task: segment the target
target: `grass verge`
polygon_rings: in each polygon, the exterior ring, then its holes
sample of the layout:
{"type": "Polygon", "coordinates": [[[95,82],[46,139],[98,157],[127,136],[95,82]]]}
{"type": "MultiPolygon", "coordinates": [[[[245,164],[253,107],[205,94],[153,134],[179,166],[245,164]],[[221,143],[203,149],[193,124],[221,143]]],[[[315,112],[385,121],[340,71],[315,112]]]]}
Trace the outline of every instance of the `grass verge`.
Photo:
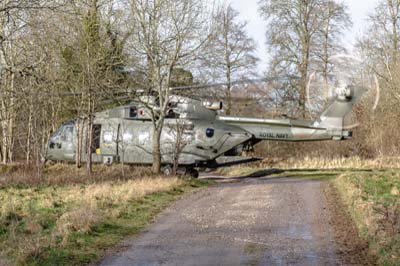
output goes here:
{"type": "Polygon", "coordinates": [[[378,258],[378,265],[400,265],[400,172],[397,170],[389,170],[387,171],[376,171],[368,173],[356,172],[344,173],[334,180],[334,184],[340,193],[341,197],[349,208],[352,216],[362,236],[368,240],[371,253],[378,258]]]}
{"type": "Polygon", "coordinates": [[[146,177],[126,180],[73,184],[63,183],[59,185],[39,183],[31,186],[10,185],[0,189],[0,248],[2,255],[8,257],[15,265],[86,265],[102,256],[105,250],[119,242],[126,236],[138,233],[154,216],[184,193],[199,187],[205,186],[210,183],[206,181],[180,178],[146,177]]]}

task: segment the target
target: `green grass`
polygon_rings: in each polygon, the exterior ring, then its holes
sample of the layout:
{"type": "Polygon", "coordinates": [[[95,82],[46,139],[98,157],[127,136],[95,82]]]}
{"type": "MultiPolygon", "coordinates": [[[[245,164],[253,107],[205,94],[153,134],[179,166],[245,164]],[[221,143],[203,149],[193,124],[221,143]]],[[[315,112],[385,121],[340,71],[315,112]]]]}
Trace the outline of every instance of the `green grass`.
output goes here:
{"type": "Polygon", "coordinates": [[[349,208],[351,214],[361,233],[369,242],[370,249],[371,253],[377,257],[378,264],[390,266],[400,265],[400,196],[398,192],[400,189],[400,170],[387,170],[385,171],[359,172],[349,172],[341,175],[339,178],[335,179],[334,183],[349,208]]]}
{"type": "Polygon", "coordinates": [[[36,265],[40,266],[51,265],[84,265],[89,263],[100,256],[105,248],[110,247],[121,241],[124,237],[138,233],[148,224],[154,216],[167,206],[187,189],[174,189],[173,191],[157,193],[144,197],[143,199],[131,201],[119,215],[116,219],[113,219],[94,225],[89,233],[73,233],[70,238],[66,246],[62,248],[53,247],[45,248],[36,257],[32,257],[27,261],[27,265],[36,265]]]}
{"type": "Polygon", "coordinates": [[[394,188],[397,188],[397,190],[400,190],[400,180],[397,175],[393,172],[389,172],[387,173],[379,175],[379,178],[372,174],[366,175],[362,178],[353,175],[353,182],[357,182],[361,187],[367,197],[367,200],[370,199],[376,202],[379,202],[385,205],[392,204],[396,202],[399,196],[391,193],[394,188]]]}
{"type": "MultiPolygon", "coordinates": [[[[87,265],[100,258],[106,249],[118,243],[125,237],[134,235],[141,231],[157,214],[168,206],[184,193],[211,184],[209,181],[190,179],[173,180],[177,185],[168,185],[168,181],[158,180],[154,182],[167,182],[160,190],[140,197],[133,196],[124,201],[113,197],[112,193],[97,196],[90,194],[90,189],[101,189],[102,184],[70,186],[45,186],[26,188],[13,187],[0,189],[0,248],[16,265],[87,265]],[[86,210],[81,214],[83,221],[81,225],[78,220],[74,225],[74,219],[80,219],[79,215],[72,220],[73,228],[66,231],[59,231],[64,222],[65,215],[74,211],[80,206],[80,197],[84,198],[91,196],[87,201],[95,205],[94,210],[87,209],[88,217],[93,212],[93,219],[85,221],[86,210]]],[[[109,184],[104,190],[115,187],[117,192],[124,187],[124,183],[109,184]]],[[[152,185],[152,179],[148,179],[143,186],[152,185]]]]}

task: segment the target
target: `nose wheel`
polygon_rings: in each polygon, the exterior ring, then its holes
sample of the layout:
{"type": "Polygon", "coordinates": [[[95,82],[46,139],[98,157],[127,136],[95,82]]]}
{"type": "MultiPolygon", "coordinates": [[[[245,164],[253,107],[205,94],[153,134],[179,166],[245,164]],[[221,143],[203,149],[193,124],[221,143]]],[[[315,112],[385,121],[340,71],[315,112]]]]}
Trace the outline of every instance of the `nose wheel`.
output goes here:
{"type": "Polygon", "coordinates": [[[162,168],[162,172],[164,176],[172,176],[173,172],[173,170],[171,166],[169,165],[167,165],[162,168]]]}
{"type": "MultiPolygon", "coordinates": [[[[196,169],[192,168],[180,168],[179,170],[178,168],[178,173],[185,174],[183,175],[189,176],[194,178],[198,178],[199,177],[199,173],[196,169]]],[[[164,176],[172,176],[173,174],[173,169],[171,165],[167,165],[162,168],[162,172],[164,176]]]]}

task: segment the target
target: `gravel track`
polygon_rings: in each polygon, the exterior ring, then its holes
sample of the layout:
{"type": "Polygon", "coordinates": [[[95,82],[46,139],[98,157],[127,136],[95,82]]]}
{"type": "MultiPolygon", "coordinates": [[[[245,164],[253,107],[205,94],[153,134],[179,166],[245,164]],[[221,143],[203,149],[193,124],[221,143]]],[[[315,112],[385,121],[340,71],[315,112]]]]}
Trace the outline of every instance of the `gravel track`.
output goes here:
{"type": "Polygon", "coordinates": [[[126,240],[122,244],[108,252],[109,254],[98,263],[102,266],[159,265],[310,265],[373,265],[367,254],[367,244],[359,239],[355,228],[341,204],[336,204],[338,198],[326,181],[315,181],[292,178],[245,178],[230,182],[223,182],[184,197],[157,217],[155,222],[148,227],[146,231],[134,238],[126,240]]]}

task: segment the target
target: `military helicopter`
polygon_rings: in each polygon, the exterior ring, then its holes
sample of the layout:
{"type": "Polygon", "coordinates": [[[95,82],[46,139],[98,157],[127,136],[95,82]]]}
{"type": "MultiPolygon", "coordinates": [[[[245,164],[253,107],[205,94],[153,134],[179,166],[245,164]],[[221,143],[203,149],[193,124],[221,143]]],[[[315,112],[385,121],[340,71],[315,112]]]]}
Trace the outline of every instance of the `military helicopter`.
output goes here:
{"type": "MultiPolygon", "coordinates": [[[[347,130],[344,124],[344,117],[351,111],[352,107],[359,97],[353,86],[346,86],[340,90],[317,120],[295,120],[286,118],[276,119],[227,116],[221,116],[218,112],[224,108],[222,102],[212,102],[185,96],[175,95],[170,96],[169,101],[170,109],[164,123],[164,127],[161,137],[161,147],[163,171],[168,176],[172,171],[172,165],[176,159],[177,143],[178,134],[183,141],[178,141],[185,144],[180,147],[178,161],[179,167],[184,169],[186,173],[195,177],[199,174],[197,168],[215,168],[226,165],[219,160],[228,156],[239,156],[243,150],[265,140],[297,142],[333,140],[341,141],[352,137],[352,131],[347,130]]],[[[146,96],[147,98],[125,105],[99,112],[95,114],[92,133],[93,144],[91,148],[92,162],[110,164],[116,163],[135,164],[152,164],[152,123],[148,108],[142,102],[155,102],[155,96],[146,96]]],[[[58,131],[52,135],[46,149],[46,159],[53,161],[65,161],[74,162],[77,155],[77,128],[83,129],[83,137],[86,133],[85,121],[81,119],[75,119],[62,124],[58,131]]],[[[83,143],[81,158],[84,163],[87,158],[86,145],[83,143]]],[[[227,161],[231,164],[247,162],[252,159],[244,159],[227,161]]]]}

